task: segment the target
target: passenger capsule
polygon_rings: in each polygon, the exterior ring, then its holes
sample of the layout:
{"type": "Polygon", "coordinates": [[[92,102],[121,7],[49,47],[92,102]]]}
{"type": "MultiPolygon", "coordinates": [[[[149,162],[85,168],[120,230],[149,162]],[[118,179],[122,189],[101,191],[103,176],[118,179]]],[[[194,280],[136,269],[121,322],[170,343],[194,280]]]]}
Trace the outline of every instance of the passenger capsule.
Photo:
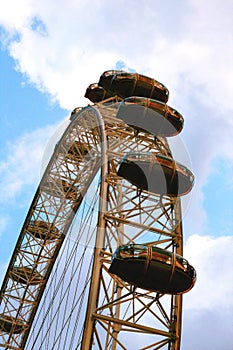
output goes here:
{"type": "Polygon", "coordinates": [[[41,283],[43,277],[42,276],[36,269],[33,269],[29,267],[18,266],[14,266],[11,272],[10,273],[11,279],[17,282],[18,283],[33,285],[37,285],[37,284],[41,283]]]}
{"type": "Polygon", "coordinates": [[[142,190],[145,190],[160,195],[166,195],[174,197],[184,195],[191,191],[194,181],[194,176],[187,168],[173,159],[159,154],[143,153],[129,153],[121,161],[117,174],[142,190]]]}
{"type": "Polygon", "coordinates": [[[58,198],[62,198],[64,197],[67,199],[71,200],[75,200],[77,195],[77,189],[74,185],[69,183],[68,181],[59,179],[50,179],[52,180],[47,180],[42,187],[42,190],[46,193],[50,195],[58,198]]]}
{"type": "Polygon", "coordinates": [[[27,227],[27,232],[31,234],[33,236],[39,239],[44,240],[50,240],[50,241],[58,238],[59,236],[59,231],[54,224],[49,223],[41,220],[37,220],[35,221],[31,221],[27,227]]]}
{"type": "Polygon", "coordinates": [[[107,91],[96,83],[88,86],[88,87],[86,90],[84,97],[88,98],[91,102],[96,103],[97,103],[110,98],[115,96],[114,95],[107,91]]]}
{"type": "Polygon", "coordinates": [[[126,72],[122,70],[109,70],[104,72],[103,72],[101,76],[100,77],[99,81],[98,86],[103,87],[107,92],[108,90],[110,94],[112,90],[111,88],[112,80],[115,76],[126,72]]]}
{"type": "Polygon", "coordinates": [[[137,244],[119,246],[113,255],[109,272],[118,276],[124,281],[129,283],[137,287],[156,292],[167,294],[181,294],[189,291],[194,286],[196,279],[196,271],[188,262],[188,261],[181,256],[156,246],[137,244]]]}
{"type": "Polygon", "coordinates": [[[0,330],[3,332],[9,333],[18,334],[22,333],[25,329],[26,325],[23,321],[15,318],[8,315],[2,314],[0,314],[0,330]]]}
{"type": "Polygon", "coordinates": [[[66,157],[67,158],[71,160],[78,161],[82,160],[84,157],[88,157],[89,149],[88,144],[83,142],[78,141],[74,141],[72,145],[70,147],[67,152],[66,157]]]}
{"type": "Polygon", "coordinates": [[[99,80],[98,85],[101,86],[112,94],[115,94],[124,99],[131,96],[147,97],[148,98],[158,100],[166,103],[168,99],[169,93],[168,89],[164,85],[157,81],[146,76],[136,73],[129,73],[122,71],[109,70],[103,73],[99,80]]]}
{"type": "Polygon", "coordinates": [[[142,97],[130,97],[125,99],[120,103],[118,112],[117,117],[122,120],[129,125],[138,130],[149,132],[155,136],[159,135],[168,137],[170,136],[174,136],[181,132],[183,125],[184,120],[181,114],[174,109],[168,106],[164,103],[159,101],[142,97]]]}
{"type": "Polygon", "coordinates": [[[82,111],[83,107],[75,107],[77,108],[73,108],[75,109],[71,112],[70,119],[71,120],[75,119],[78,113],[82,111]]]}

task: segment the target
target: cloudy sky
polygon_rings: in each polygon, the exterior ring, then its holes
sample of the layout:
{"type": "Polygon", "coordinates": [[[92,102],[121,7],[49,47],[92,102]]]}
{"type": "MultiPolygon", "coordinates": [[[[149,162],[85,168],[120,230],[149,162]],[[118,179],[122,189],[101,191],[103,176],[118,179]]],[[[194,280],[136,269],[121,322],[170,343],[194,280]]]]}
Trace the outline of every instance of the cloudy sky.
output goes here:
{"type": "Polygon", "coordinates": [[[185,257],[197,268],[198,278],[195,288],[184,297],[184,319],[182,339],[182,350],[229,350],[232,345],[233,299],[232,248],[233,207],[232,196],[233,159],[232,76],[233,29],[232,22],[232,0],[179,0],[175,1],[161,0],[130,0],[126,1],[88,0],[54,0],[46,1],[20,0],[0,1],[0,109],[1,127],[0,150],[0,182],[1,186],[0,209],[0,279],[3,277],[32,198],[40,179],[44,152],[54,132],[75,107],[87,105],[89,101],[83,97],[87,86],[97,81],[103,71],[116,68],[131,69],[160,81],[170,89],[169,104],[181,112],[185,119],[185,127],[177,141],[182,151],[173,150],[182,161],[183,153],[191,167],[196,179],[192,193],[184,204],[185,257]]]}

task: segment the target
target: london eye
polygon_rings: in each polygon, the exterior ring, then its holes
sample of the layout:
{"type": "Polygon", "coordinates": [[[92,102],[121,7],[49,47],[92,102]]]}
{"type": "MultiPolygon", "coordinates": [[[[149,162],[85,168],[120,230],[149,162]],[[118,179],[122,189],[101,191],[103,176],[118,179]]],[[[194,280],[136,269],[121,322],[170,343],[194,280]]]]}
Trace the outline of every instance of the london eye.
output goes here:
{"type": "Polygon", "coordinates": [[[195,285],[196,271],[183,255],[183,242],[181,197],[190,192],[193,186],[194,176],[188,168],[174,159],[167,139],[182,132],[184,119],[180,113],[167,104],[169,95],[168,89],[156,80],[139,74],[113,70],[102,73],[98,83],[92,84],[86,89],[85,95],[91,102],[88,106],[74,109],[70,116],[69,124],[56,146],[36,192],[18,239],[1,288],[0,327],[0,348],[8,349],[49,350],[99,349],[153,350],[158,349],[177,350],[181,349],[182,295],[195,285]]]}

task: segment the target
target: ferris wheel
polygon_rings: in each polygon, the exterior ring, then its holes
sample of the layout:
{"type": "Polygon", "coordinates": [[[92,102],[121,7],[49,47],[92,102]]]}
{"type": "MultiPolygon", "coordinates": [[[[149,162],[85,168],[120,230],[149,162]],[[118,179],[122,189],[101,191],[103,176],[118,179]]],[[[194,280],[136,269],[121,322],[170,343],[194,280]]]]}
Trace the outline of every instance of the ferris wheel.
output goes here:
{"type": "Polygon", "coordinates": [[[1,288],[0,329],[0,348],[9,349],[47,350],[102,349],[150,350],[160,349],[179,350],[181,342],[182,304],[182,295],[193,287],[196,277],[196,271],[183,256],[182,218],[180,197],[191,191],[194,179],[193,174],[183,165],[173,159],[167,138],[177,135],[183,128],[183,116],[167,104],[169,92],[164,85],[143,75],[121,71],[106,71],[101,76],[99,82],[88,87],[85,95],[93,104],[83,108],[77,108],[71,113],[69,125],[57,144],[34,197],[20,234],[1,288]]]}

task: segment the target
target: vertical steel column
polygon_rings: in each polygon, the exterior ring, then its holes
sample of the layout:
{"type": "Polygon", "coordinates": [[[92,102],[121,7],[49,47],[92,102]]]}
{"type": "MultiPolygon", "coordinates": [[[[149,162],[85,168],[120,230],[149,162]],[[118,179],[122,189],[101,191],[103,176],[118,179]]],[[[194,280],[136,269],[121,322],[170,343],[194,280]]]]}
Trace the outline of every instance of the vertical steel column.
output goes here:
{"type": "Polygon", "coordinates": [[[106,211],[107,199],[107,195],[108,185],[106,181],[106,177],[108,173],[107,141],[105,131],[105,127],[104,122],[97,108],[93,107],[97,116],[99,123],[100,134],[101,148],[101,175],[100,198],[97,231],[94,252],[94,257],[90,287],[86,317],[85,321],[82,341],[81,350],[91,349],[92,344],[95,321],[92,316],[97,306],[99,294],[99,288],[101,273],[101,251],[104,245],[105,231],[105,220],[104,215],[106,211]]]}
{"type": "MultiPolygon", "coordinates": [[[[118,335],[120,331],[121,327],[121,325],[119,324],[114,324],[113,326],[113,330],[115,337],[112,341],[112,349],[110,350],[116,350],[117,348],[117,343],[115,339],[118,335]]],[[[118,232],[118,236],[117,234],[118,239],[118,243],[117,241],[118,246],[119,246],[124,244],[123,239],[121,232],[123,232],[122,228],[124,225],[123,223],[119,223],[118,232]]],[[[118,204],[120,204],[120,211],[122,211],[122,184],[118,184],[118,204]]],[[[121,306],[118,302],[115,308],[115,317],[119,319],[120,317],[120,312],[121,306]]],[[[116,286],[117,290],[117,294],[116,298],[119,300],[122,294],[122,287],[119,285],[116,286]]],[[[120,212],[120,217],[122,217],[122,212],[120,212]]]]}
{"type": "MultiPolygon", "coordinates": [[[[176,336],[176,340],[173,344],[172,350],[180,350],[181,340],[180,336],[181,338],[182,317],[182,298],[183,300],[182,294],[180,295],[175,295],[174,298],[174,310],[173,314],[174,320],[173,319],[174,324],[174,328],[173,330],[176,336]]],[[[182,213],[181,202],[180,198],[176,198],[175,209],[175,218],[177,225],[175,229],[176,237],[176,250],[177,254],[183,256],[183,242],[182,221],[182,213]]]]}

